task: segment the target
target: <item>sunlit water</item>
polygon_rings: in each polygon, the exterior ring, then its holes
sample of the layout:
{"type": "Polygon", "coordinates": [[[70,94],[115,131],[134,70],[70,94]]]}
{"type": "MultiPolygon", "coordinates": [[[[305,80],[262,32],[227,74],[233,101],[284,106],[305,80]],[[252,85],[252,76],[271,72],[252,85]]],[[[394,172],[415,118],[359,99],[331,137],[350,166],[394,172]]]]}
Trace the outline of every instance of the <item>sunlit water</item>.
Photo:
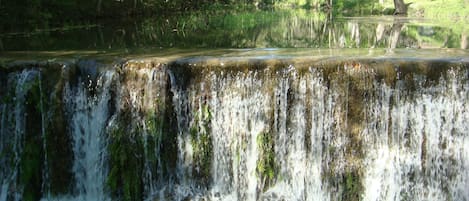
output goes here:
{"type": "Polygon", "coordinates": [[[353,78],[335,78],[326,83],[321,72],[313,69],[302,76],[291,66],[271,77],[263,75],[273,72],[252,71],[245,73],[224,74],[208,73],[203,81],[195,83],[185,90],[174,88],[174,103],[178,109],[178,119],[186,122],[181,127],[178,139],[180,153],[179,164],[180,180],[185,182],[175,184],[176,194],[180,199],[239,200],[344,200],[343,194],[350,190],[349,175],[355,172],[362,178],[358,182],[363,191],[358,198],[364,200],[468,200],[469,193],[463,191],[467,186],[467,124],[467,83],[466,72],[449,71],[446,78],[440,78],[439,83],[428,87],[424,86],[427,78],[416,76],[412,81],[418,89],[410,92],[404,81],[397,81],[395,86],[389,86],[379,80],[369,80],[376,72],[368,71],[361,72],[351,68],[343,72],[359,78],[366,89],[365,94],[355,94],[349,87],[353,78]],[[189,131],[185,130],[198,123],[197,116],[203,113],[204,107],[210,108],[211,119],[208,126],[213,145],[213,156],[210,175],[211,181],[208,186],[196,186],[197,181],[191,181],[191,173],[194,163],[189,131]],[[277,173],[269,185],[256,169],[256,164],[261,160],[257,137],[264,132],[274,136],[274,148],[277,173]],[[362,107],[358,119],[348,119],[352,107],[362,107]],[[350,99],[359,99],[359,104],[350,99]]]}

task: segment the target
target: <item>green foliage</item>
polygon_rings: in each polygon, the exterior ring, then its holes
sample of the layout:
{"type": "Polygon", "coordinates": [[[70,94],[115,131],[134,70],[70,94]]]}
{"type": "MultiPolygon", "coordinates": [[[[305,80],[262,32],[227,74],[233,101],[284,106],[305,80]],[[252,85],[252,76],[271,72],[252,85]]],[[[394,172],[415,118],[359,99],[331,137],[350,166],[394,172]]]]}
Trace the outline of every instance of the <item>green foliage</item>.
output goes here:
{"type": "Polygon", "coordinates": [[[381,5],[378,2],[378,0],[361,0],[347,1],[341,0],[343,1],[333,1],[333,6],[334,14],[340,16],[360,16],[364,15],[377,14],[381,13],[382,9],[381,5]]]}
{"type": "Polygon", "coordinates": [[[92,21],[98,18],[114,18],[118,17],[125,18],[131,16],[138,16],[142,15],[151,16],[157,14],[181,11],[194,10],[212,8],[224,7],[229,4],[240,4],[232,0],[172,0],[168,1],[154,0],[95,0],[91,1],[69,0],[10,0],[8,1],[0,1],[0,24],[4,30],[17,30],[19,24],[28,31],[52,27],[61,26],[69,23],[78,21],[82,22],[87,21],[92,21]]]}
{"type": "MultiPolygon", "coordinates": [[[[33,32],[24,32],[26,37],[17,36],[4,42],[4,50],[68,50],[72,49],[85,50],[110,50],[140,52],[154,52],[161,48],[267,48],[271,47],[282,48],[389,48],[394,31],[400,32],[397,48],[413,47],[438,47],[459,48],[464,45],[469,31],[465,23],[461,21],[440,23],[436,21],[429,22],[414,21],[402,22],[383,17],[360,19],[346,19],[334,18],[346,15],[359,15],[361,11],[356,11],[352,8],[338,9],[332,17],[327,13],[301,9],[293,10],[275,10],[275,12],[262,10],[228,10],[221,8],[216,10],[212,10],[178,13],[149,18],[131,19],[97,25],[92,23],[88,26],[77,26],[71,22],[69,28],[37,31],[33,32]],[[436,34],[430,35],[423,35],[419,33],[423,25],[432,28],[436,34]],[[400,25],[403,29],[397,29],[400,25]],[[59,32],[59,35],[53,34],[59,32]]],[[[365,9],[364,13],[368,12],[366,6],[354,6],[360,9],[365,9]]],[[[337,6],[342,6],[338,1],[337,6]]]]}
{"type": "Polygon", "coordinates": [[[443,1],[427,0],[412,1],[408,0],[408,2],[411,2],[409,15],[414,16],[423,16],[429,18],[442,20],[447,20],[450,24],[455,22],[465,24],[467,17],[469,17],[469,1],[465,0],[447,0],[443,1]]]}
{"type": "MultiPolygon", "coordinates": [[[[393,7],[392,0],[386,0],[384,5],[381,5],[378,0],[332,0],[332,8],[329,7],[329,0],[245,0],[241,1],[227,0],[172,0],[168,1],[154,0],[97,0],[91,1],[69,0],[10,0],[0,2],[0,26],[5,32],[18,31],[19,26],[24,31],[31,31],[41,29],[48,29],[52,27],[63,27],[81,25],[87,22],[92,22],[100,18],[116,18],[127,19],[131,16],[152,16],[157,15],[164,20],[166,18],[160,15],[169,13],[201,10],[227,13],[227,11],[252,10],[258,8],[264,9],[279,8],[292,8],[321,9],[326,11],[333,10],[335,16],[355,16],[373,14],[380,14],[386,11],[383,6],[390,8],[393,7]]],[[[409,13],[410,15],[437,18],[464,19],[468,17],[468,12],[467,0],[452,0],[444,1],[422,0],[420,1],[412,1],[409,13]]]]}

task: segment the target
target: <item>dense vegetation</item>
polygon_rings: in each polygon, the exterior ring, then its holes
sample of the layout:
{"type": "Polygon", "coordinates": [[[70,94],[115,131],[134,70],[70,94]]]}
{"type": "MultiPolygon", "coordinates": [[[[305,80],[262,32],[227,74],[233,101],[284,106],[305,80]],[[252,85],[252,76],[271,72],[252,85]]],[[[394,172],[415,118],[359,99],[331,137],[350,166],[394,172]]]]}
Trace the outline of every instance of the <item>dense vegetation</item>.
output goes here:
{"type": "Polygon", "coordinates": [[[326,10],[330,10],[332,3],[337,10],[342,10],[360,8],[376,8],[377,0],[336,1],[326,0],[244,0],[240,1],[232,0],[91,0],[87,1],[79,0],[4,0],[0,2],[0,23],[4,31],[16,31],[18,26],[33,29],[72,25],[81,24],[99,19],[108,18],[124,18],[140,16],[160,16],[179,11],[198,10],[232,10],[263,9],[275,7],[302,8],[312,8],[326,10]]]}
{"type": "Polygon", "coordinates": [[[206,10],[215,11],[228,10],[233,11],[240,10],[244,11],[258,9],[285,8],[297,8],[312,9],[326,12],[333,11],[334,15],[344,15],[351,16],[371,14],[395,14],[402,11],[395,10],[394,7],[398,7],[399,4],[407,6],[410,4],[409,12],[413,15],[429,15],[440,18],[447,14],[451,17],[467,18],[469,14],[468,0],[450,0],[446,1],[422,0],[418,1],[404,0],[240,0],[242,1],[234,0],[90,0],[86,1],[80,0],[0,0],[0,27],[4,32],[36,30],[39,29],[48,29],[52,27],[74,26],[93,23],[96,19],[113,19],[120,18],[125,19],[138,17],[159,17],[171,14],[175,12],[182,12],[198,10],[206,10]]]}

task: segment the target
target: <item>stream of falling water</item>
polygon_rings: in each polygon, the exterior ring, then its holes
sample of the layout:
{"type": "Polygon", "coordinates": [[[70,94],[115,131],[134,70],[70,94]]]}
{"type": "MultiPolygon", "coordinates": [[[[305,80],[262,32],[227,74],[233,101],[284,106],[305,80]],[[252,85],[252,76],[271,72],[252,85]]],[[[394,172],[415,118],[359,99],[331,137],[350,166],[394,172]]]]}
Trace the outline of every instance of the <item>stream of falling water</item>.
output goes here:
{"type": "Polygon", "coordinates": [[[9,76],[8,82],[14,86],[14,101],[8,105],[8,103],[3,103],[2,105],[1,125],[0,130],[1,139],[0,143],[1,145],[0,150],[2,154],[1,163],[2,167],[0,172],[1,179],[0,181],[2,185],[0,193],[0,201],[14,200],[16,201],[21,199],[23,187],[16,183],[17,179],[18,179],[21,159],[21,155],[23,152],[24,143],[24,138],[26,127],[25,107],[26,95],[31,89],[33,84],[31,84],[39,79],[39,71],[35,70],[24,70],[19,73],[13,74],[9,76]],[[13,111],[6,111],[13,108],[13,111]]]}
{"type": "Polygon", "coordinates": [[[247,74],[229,75],[220,77],[215,74],[207,75],[211,82],[200,82],[186,91],[179,90],[176,85],[173,89],[175,106],[178,117],[178,121],[183,120],[179,126],[180,130],[178,141],[180,149],[179,177],[182,182],[176,189],[182,189],[178,198],[183,199],[193,197],[197,199],[205,198],[211,200],[256,200],[258,188],[258,182],[256,174],[256,167],[258,156],[257,135],[262,132],[267,132],[268,126],[268,114],[271,110],[269,100],[265,99],[268,86],[263,86],[258,73],[251,72],[247,74]],[[201,188],[196,186],[193,174],[193,156],[200,153],[194,153],[193,146],[194,142],[190,133],[190,127],[199,127],[210,134],[213,154],[210,164],[210,176],[209,186],[201,188]],[[209,119],[200,119],[199,116],[204,116],[209,119]],[[187,189],[198,189],[192,192],[187,189]],[[206,114],[209,109],[210,113],[206,114]]]}
{"type": "MultiPolygon", "coordinates": [[[[324,101],[325,88],[319,84],[320,80],[308,80],[304,78],[299,78],[294,72],[292,76],[285,74],[279,74],[278,79],[270,81],[264,77],[261,72],[250,72],[231,75],[218,75],[214,73],[207,76],[208,80],[195,85],[185,91],[179,89],[173,79],[174,102],[178,116],[178,120],[184,120],[184,124],[180,125],[179,143],[180,149],[180,159],[179,166],[183,183],[179,184],[185,189],[193,189],[186,180],[194,177],[186,174],[192,170],[183,169],[194,165],[192,159],[194,154],[188,128],[200,122],[195,121],[193,116],[200,115],[205,107],[209,108],[211,121],[207,128],[210,130],[213,147],[213,155],[210,174],[210,186],[196,191],[177,191],[179,200],[190,198],[197,200],[203,197],[209,200],[251,200],[266,199],[270,200],[314,198],[318,200],[322,200],[320,165],[322,150],[317,146],[320,141],[318,134],[311,138],[314,149],[310,156],[306,156],[305,142],[306,118],[306,95],[307,85],[314,85],[317,94],[314,98],[322,101],[317,105],[322,106],[324,101]],[[258,193],[267,185],[266,181],[261,179],[256,169],[259,159],[259,134],[276,134],[275,157],[279,163],[279,175],[276,184],[264,193],[258,193]],[[291,87],[295,87],[294,91],[297,95],[291,107],[287,95],[291,87]],[[289,115],[288,106],[293,108],[289,115]],[[274,123],[271,118],[273,113],[275,117],[274,123]],[[272,95],[272,88],[276,91],[272,95]],[[279,86],[275,87],[277,81],[279,86]]],[[[315,107],[312,114],[321,122],[308,122],[320,124],[315,129],[322,132],[323,127],[328,127],[331,119],[323,108],[315,107]]]]}
{"type": "Polygon", "coordinates": [[[64,98],[70,120],[70,133],[72,137],[73,151],[74,156],[73,165],[73,171],[75,179],[74,193],[63,197],[55,198],[44,198],[47,200],[59,200],[82,201],[94,200],[99,201],[110,200],[110,196],[105,190],[108,169],[107,162],[107,141],[106,128],[112,114],[110,114],[110,106],[111,96],[110,91],[115,71],[106,71],[97,77],[96,81],[89,79],[79,80],[77,86],[71,86],[69,83],[65,84],[64,98]],[[95,94],[91,94],[93,89],[95,94]]]}
{"type": "MultiPolygon", "coordinates": [[[[396,90],[385,86],[379,86],[379,95],[368,108],[371,119],[365,132],[367,151],[365,162],[366,169],[364,182],[366,189],[363,200],[469,200],[469,194],[467,190],[469,186],[469,160],[468,137],[469,121],[468,86],[467,80],[460,80],[461,76],[451,70],[447,80],[441,80],[439,85],[416,92],[414,101],[398,89],[403,86],[400,82],[396,90]],[[395,102],[391,108],[391,101],[395,102]]],[[[422,84],[424,80],[417,80],[422,84]]]]}
{"type": "MultiPolygon", "coordinates": [[[[394,88],[378,80],[371,81],[367,97],[360,97],[360,103],[354,103],[349,97],[361,96],[350,91],[348,78],[331,80],[328,88],[321,73],[313,69],[308,73],[300,76],[292,66],[273,77],[263,77],[259,75],[266,72],[250,72],[225,75],[214,73],[207,75],[203,81],[197,82],[182,91],[173,80],[174,102],[180,123],[179,128],[179,178],[181,182],[175,186],[176,199],[207,200],[349,200],[343,194],[359,193],[357,199],[369,201],[390,200],[469,200],[469,194],[466,190],[469,186],[469,143],[467,135],[469,118],[468,87],[464,72],[449,71],[446,78],[440,78],[438,84],[427,86],[423,84],[427,78],[418,75],[413,81],[419,88],[411,93],[403,81],[398,81],[394,88]],[[210,112],[210,120],[207,128],[211,136],[213,154],[208,185],[202,187],[195,185],[193,173],[195,151],[189,128],[200,122],[196,118],[206,106],[210,112]],[[274,136],[276,174],[269,185],[255,167],[261,162],[258,137],[263,131],[274,136]],[[351,107],[363,107],[358,120],[346,119],[351,107]],[[348,137],[354,128],[360,130],[352,140],[348,137]],[[355,143],[362,144],[360,150],[354,150],[355,143]]],[[[362,76],[371,76],[374,72],[366,72],[362,76]]],[[[342,73],[359,73],[346,71],[342,73]]]]}
{"type": "MultiPolygon", "coordinates": [[[[377,201],[426,200],[469,200],[469,92],[468,72],[457,68],[446,70],[437,81],[416,73],[404,78],[398,76],[392,84],[378,79],[373,70],[360,72],[348,69],[340,69],[326,75],[322,69],[310,68],[300,72],[292,65],[279,70],[253,70],[228,72],[218,71],[204,71],[197,77],[182,81],[177,73],[160,69],[132,69],[133,77],[122,83],[121,75],[112,70],[106,70],[96,75],[96,80],[80,77],[78,82],[65,81],[62,97],[64,104],[73,154],[73,186],[68,194],[52,197],[45,192],[42,200],[98,201],[111,200],[111,193],[106,185],[109,173],[108,128],[115,126],[113,119],[128,106],[132,118],[122,127],[140,131],[142,139],[142,165],[138,172],[142,177],[142,197],[137,199],[151,200],[269,201],[292,200],[322,201],[351,200],[377,201]],[[175,141],[177,150],[174,154],[175,170],[168,170],[162,155],[164,129],[150,124],[151,115],[169,115],[163,112],[169,106],[161,104],[172,104],[176,126],[175,141]],[[112,108],[111,102],[122,104],[119,108],[112,108]],[[112,94],[111,90],[117,86],[119,93],[112,94]],[[171,91],[165,91],[168,83],[171,91]],[[168,73],[170,81],[166,81],[168,73]]],[[[0,201],[22,200],[23,187],[18,179],[26,129],[25,100],[34,80],[43,77],[36,70],[25,70],[8,76],[13,103],[0,103],[0,145],[2,170],[0,170],[0,201]]],[[[42,192],[47,190],[47,181],[43,181],[42,192]]],[[[48,181],[47,171],[43,171],[43,179],[48,181]]],[[[47,170],[47,160],[40,168],[47,170]]],[[[39,134],[45,135],[44,124],[39,134]]],[[[42,93],[40,107],[44,106],[42,93]]],[[[46,116],[41,113],[43,123],[46,116]]],[[[48,145],[44,140],[44,151],[48,145]]]]}

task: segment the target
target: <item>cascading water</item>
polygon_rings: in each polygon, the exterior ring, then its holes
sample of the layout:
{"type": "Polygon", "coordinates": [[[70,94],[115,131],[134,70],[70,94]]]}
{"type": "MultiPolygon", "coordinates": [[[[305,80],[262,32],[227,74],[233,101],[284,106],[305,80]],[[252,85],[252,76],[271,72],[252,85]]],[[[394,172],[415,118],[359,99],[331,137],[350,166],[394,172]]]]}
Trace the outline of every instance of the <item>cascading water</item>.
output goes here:
{"type": "MultiPolygon", "coordinates": [[[[26,133],[27,117],[26,105],[28,104],[28,95],[37,85],[40,78],[38,70],[25,70],[17,73],[13,73],[8,76],[8,85],[13,86],[11,90],[2,95],[3,102],[1,106],[2,109],[0,131],[0,148],[1,154],[0,163],[2,167],[0,173],[1,183],[0,200],[4,201],[9,200],[21,200],[24,186],[16,181],[21,180],[21,175],[19,175],[23,169],[21,159],[23,155],[26,141],[25,138],[26,133]]],[[[34,122],[37,124],[42,124],[42,122],[34,122]]]]}
{"type": "Polygon", "coordinates": [[[366,200],[469,200],[469,141],[467,136],[469,116],[468,92],[469,88],[467,64],[454,62],[376,60],[346,61],[275,62],[261,59],[244,62],[236,59],[207,59],[183,59],[165,64],[132,61],[116,67],[99,69],[94,62],[84,62],[59,69],[59,77],[46,82],[47,76],[46,69],[13,71],[1,77],[1,103],[0,148],[1,178],[0,200],[170,200],[273,200],[366,200]],[[69,147],[70,168],[65,170],[56,166],[59,154],[51,151],[58,147],[69,147]],[[59,133],[51,122],[62,122],[66,125],[61,138],[53,138],[59,133]],[[54,180],[60,174],[67,176],[70,171],[70,179],[54,180]],[[36,127],[32,126],[33,121],[42,121],[36,127]],[[51,121],[56,116],[63,119],[51,121]],[[58,189],[58,184],[68,187],[58,189]]]}
{"type": "Polygon", "coordinates": [[[141,177],[142,193],[143,200],[151,200],[155,197],[159,196],[160,192],[164,192],[167,185],[166,179],[172,176],[166,169],[167,165],[164,160],[165,148],[170,147],[169,143],[174,144],[166,141],[168,137],[164,129],[164,124],[171,124],[164,118],[166,111],[166,102],[168,98],[166,94],[167,82],[167,75],[164,67],[152,68],[153,67],[141,68],[134,68],[126,65],[125,72],[122,76],[123,81],[120,84],[120,89],[118,97],[120,115],[130,115],[131,119],[127,122],[127,126],[123,126],[132,137],[137,141],[141,138],[141,147],[144,153],[139,153],[143,159],[140,164],[142,169],[135,173],[137,176],[141,177]]]}
{"type": "MultiPolygon", "coordinates": [[[[441,79],[437,85],[427,88],[423,88],[410,94],[403,93],[404,84],[399,82],[395,90],[387,86],[380,86],[378,93],[369,108],[371,120],[363,134],[366,139],[367,153],[365,160],[366,168],[364,178],[364,183],[366,187],[365,200],[406,200],[415,198],[421,200],[469,200],[469,195],[466,190],[468,186],[468,142],[467,138],[468,120],[468,84],[465,70],[462,75],[455,71],[449,71],[446,79],[441,79]],[[386,120],[391,117],[392,121],[386,120]]],[[[415,78],[415,82],[422,86],[426,80],[422,78],[415,78]]]]}
{"type": "Polygon", "coordinates": [[[264,193],[265,200],[291,199],[296,200],[329,200],[326,196],[325,185],[321,180],[322,160],[323,156],[322,141],[328,141],[328,136],[333,135],[331,128],[333,122],[331,106],[332,100],[332,94],[328,94],[325,86],[322,86],[322,78],[318,76],[317,72],[313,71],[308,75],[301,78],[295,70],[291,69],[292,70],[281,79],[275,91],[275,96],[279,98],[276,102],[278,106],[274,115],[277,137],[275,143],[275,157],[278,161],[280,174],[277,182],[264,193]]]}
{"type": "Polygon", "coordinates": [[[109,196],[105,191],[105,185],[107,174],[107,154],[106,147],[107,143],[106,128],[111,115],[110,108],[111,97],[110,90],[114,75],[114,71],[107,71],[97,77],[96,84],[93,79],[78,80],[78,85],[74,88],[67,83],[65,86],[64,98],[70,120],[70,131],[73,141],[73,148],[74,158],[73,171],[75,178],[75,192],[77,196],[70,200],[109,200],[109,196]],[[93,89],[94,95],[90,94],[93,89]]]}
{"type": "Polygon", "coordinates": [[[257,142],[259,133],[267,132],[269,122],[267,117],[271,111],[268,97],[268,85],[263,86],[259,73],[252,72],[245,74],[225,75],[209,74],[206,81],[201,82],[184,90],[180,89],[173,79],[174,103],[177,109],[177,119],[183,119],[186,125],[180,125],[180,131],[178,139],[181,154],[178,171],[183,171],[179,175],[182,188],[187,189],[197,188],[197,180],[203,179],[206,184],[202,189],[198,188],[195,192],[182,192],[181,199],[188,197],[204,197],[210,200],[255,200],[258,189],[258,183],[256,170],[259,151],[257,142]]]}
{"type": "Polygon", "coordinates": [[[467,186],[467,155],[465,130],[467,130],[467,79],[465,70],[449,70],[436,79],[422,75],[405,74],[406,78],[396,78],[395,83],[379,79],[378,70],[364,67],[359,64],[345,64],[332,72],[312,67],[306,72],[299,72],[293,65],[276,72],[260,71],[237,72],[229,74],[210,72],[202,75],[203,79],[177,82],[174,74],[172,84],[178,121],[183,123],[179,125],[179,175],[181,183],[177,187],[186,190],[174,192],[179,200],[189,199],[226,200],[466,200],[469,195],[463,191],[467,186]],[[207,147],[211,150],[208,154],[202,149],[207,132],[209,143],[207,147]],[[211,159],[208,168],[199,163],[208,155],[211,159]],[[209,182],[201,188],[196,183],[201,179],[209,182]],[[201,175],[196,172],[207,172],[201,175]]]}

